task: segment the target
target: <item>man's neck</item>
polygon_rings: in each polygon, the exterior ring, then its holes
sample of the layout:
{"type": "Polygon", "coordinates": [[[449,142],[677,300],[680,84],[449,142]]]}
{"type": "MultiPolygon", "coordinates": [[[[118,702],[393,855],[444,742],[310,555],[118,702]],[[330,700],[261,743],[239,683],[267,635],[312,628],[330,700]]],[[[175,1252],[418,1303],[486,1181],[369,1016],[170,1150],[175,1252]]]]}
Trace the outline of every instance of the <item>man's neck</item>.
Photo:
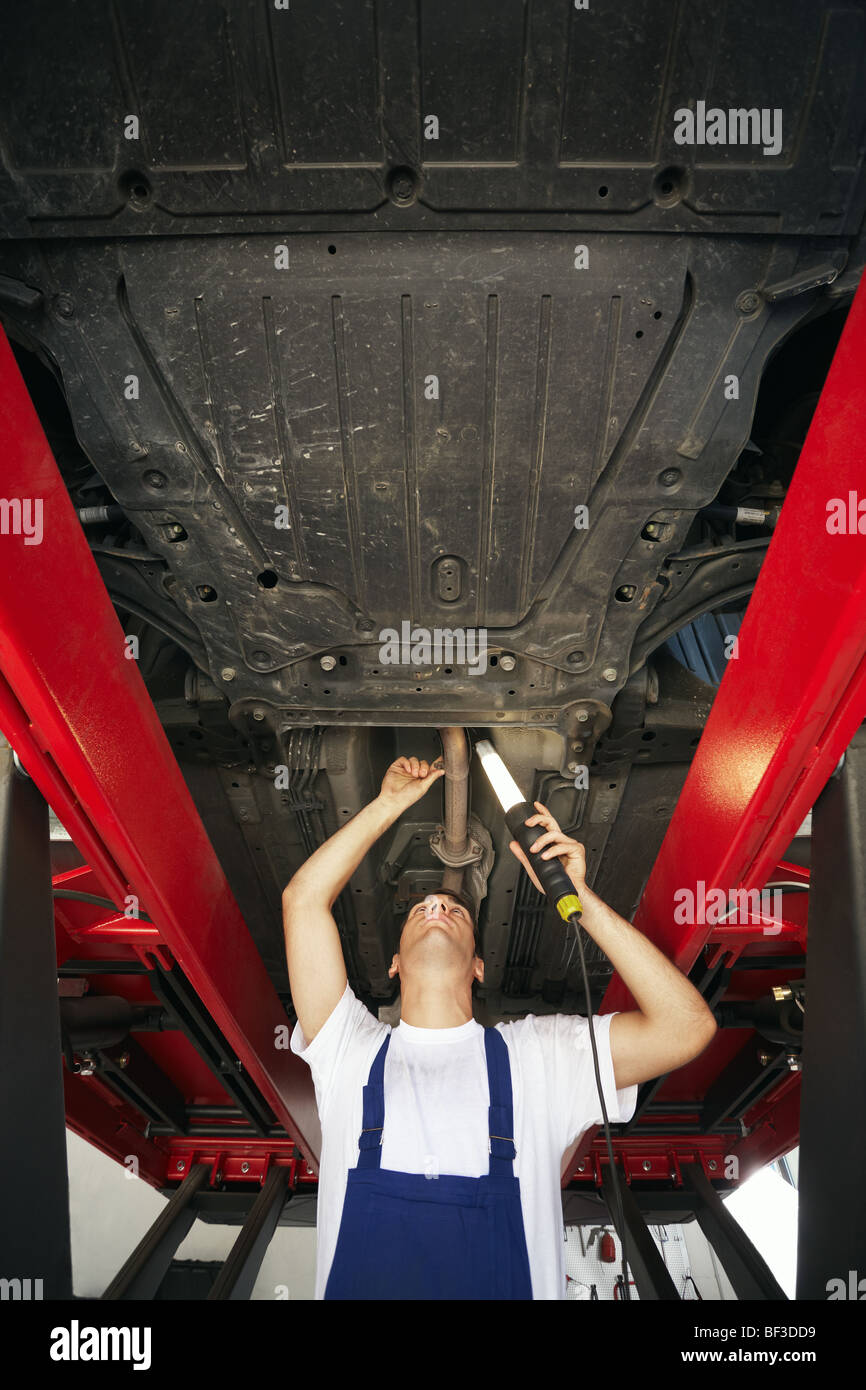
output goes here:
{"type": "Polygon", "coordinates": [[[413,1027],[433,1029],[443,1029],[460,1027],[473,1019],[471,991],[462,996],[432,992],[427,989],[414,989],[401,987],[401,1020],[413,1027]]]}

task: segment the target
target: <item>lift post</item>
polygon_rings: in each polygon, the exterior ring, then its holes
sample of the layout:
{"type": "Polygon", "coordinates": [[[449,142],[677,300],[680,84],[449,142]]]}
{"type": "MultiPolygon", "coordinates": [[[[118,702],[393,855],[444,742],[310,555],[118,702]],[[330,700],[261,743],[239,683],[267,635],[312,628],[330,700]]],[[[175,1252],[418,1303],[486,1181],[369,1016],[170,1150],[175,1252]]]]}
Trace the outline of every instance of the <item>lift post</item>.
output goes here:
{"type": "Polygon", "coordinates": [[[66,1136],[54,921],[51,894],[49,808],[36,786],[15,764],[12,748],[0,745],[0,1056],[2,1063],[0,1097],[0,1278],[29,1283],[29,1297],[56,1300],[72,1298],[72,1282],[66,1136]]]}
{"type": "Polygon", "coordinates": [[[863,1183],[863,1157],[866,1152],[866,730],[863,726],[849,745],[843,764],[830,779],[812,811],[812,887],[808,981],[804,1031],[799,1178],[797,1299],[828,1299],[832,1280],[840,1280],[850,1298],[850,1270],[859,1289],[853,1296],[863,1298],[858,1280],[866,1278],[866,1200],[863,1183]]]}

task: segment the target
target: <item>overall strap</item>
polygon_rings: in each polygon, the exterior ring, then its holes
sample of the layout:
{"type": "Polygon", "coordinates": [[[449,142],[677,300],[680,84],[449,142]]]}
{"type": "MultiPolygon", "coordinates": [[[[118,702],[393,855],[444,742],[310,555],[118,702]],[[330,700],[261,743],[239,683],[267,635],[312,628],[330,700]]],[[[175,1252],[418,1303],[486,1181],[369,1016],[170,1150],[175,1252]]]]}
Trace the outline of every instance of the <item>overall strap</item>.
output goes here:
{"type": "Polygon", "coordinates": [[[488,1026],[485,1030],[485,1042],[490,1100],[489,1115],[489,1176],[513,1176],[513,1160],[516,1155],[514,1140],[511,1074],[507,1045],[500,1032],[488,1026]]]}
{"type": "Polygon", "coordinates": [[[384,1066],[391,1035],[390,1030],[371,1066],[367,1083],[363,1088],[363,1110],[362,1131],[359,1137],[359,1151],[358,1168],[380,1168],[381,1150],[385,1112],[384,1099],[384,1066]]]}

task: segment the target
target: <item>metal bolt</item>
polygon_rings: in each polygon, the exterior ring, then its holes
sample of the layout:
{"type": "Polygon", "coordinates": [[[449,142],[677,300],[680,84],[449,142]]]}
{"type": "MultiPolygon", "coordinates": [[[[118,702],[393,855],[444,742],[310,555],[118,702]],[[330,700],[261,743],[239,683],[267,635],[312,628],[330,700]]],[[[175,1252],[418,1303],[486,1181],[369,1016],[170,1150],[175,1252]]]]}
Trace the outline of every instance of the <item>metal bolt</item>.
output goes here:
{"type": "Polygon", "coordinates": [[[176,1163],[176,1169],[181,1172],[185,1166],[185,1160],[179,1159],[176,1163]]]}
{"type": "Polygon", "coordinates": [[[567,770],[571,773],[576,773],[578,770],[580,765],[576,761],[572,761],[567,764],[567,770]]]}
{"type": "Polygon", "coordinates": [[[603,670],[602,675],[603,679],[609,682],[614,682],[617,678],[617,672],[615,668],[607,668],[603,670]]]}
{"type": "Polygon", "coordinates": [[[792,998],[792,990],[787,984],[783,986],[773,986],[772,991],[775,1001],[780,1002],[792,998]]]}
{"type": "Polygon", "coordinates": [[[69,295],[57,295],[54,302],[55,309],[58,315],[65,318],[70,318],[74,316],[75,312],[74,302],[69,295]]]}
{"type": "Polygon", "coordinates": [[[165,487],[167,479],[163,473],[157,470],[147,470],[143,476],[143,479],[146,485],[154,489],[161,489],[165,487]]]}
{"type": "Polygon", "coordinates": [[[572,744],[572,750],[576,752],[582,752],[584,748],[584,743],[579,740],[575,740],[572,744]]]}
{"type": "Polygon", "coordinates": [[[171,530],[172,534],[179,535],[183,534],[183,529],[182,525],[176,523],[171,525],[171,530]]]}
{"type": "Polygon", "coordinates": [[[672,487],[681,479],[681,471],[676,468],[669,468],[662,471],[659,475],[659,482],[666,487],[672,487]]]}
{"type": "Polygon", "coordinates": [[[585,710],[580,710],[577,715],[577,721],[582,723],[584,722],[588,722],[590,717],[588,712],[585,710]]]}
{"type": "Polygon", "coordinates": [[[333,670],[337,664],[336,658],[331,655],[325,655],[320,658],[319,663],[322,670],[327,671],[333,670]]]}
{"type": "Polygon", "coordinates": [[[185,444],[181,441],[177,441],[175,447],[176,451],[179,453],[184,454],[187,452],[187,448],[185,444]]]}
{"type": "Polygon", "coordinates": [[[761,1050],[758,1054],[759,1063],[763,1066],[765,1066],[769,1064],[771,1060],[771,1055],[767,1052],[761,1050]]]}
{"type": "Polygon", "coordinates": [[[241,1165],[241,1171],[245,1174],[249,1172],[249,1163],[245,1161],[241,1165]]]}
{"type": "Polygon", "coordinates": [[[222,1175],[221,1171],[217,1171],[214,1178],[215,1184],[220,1184],[222,1181],[222,1175]]]}
{"type": "Polygon", "coordinates": [[[736,301],[736,307],[740,313],[747,314],[755,312],[758,308],[760,304],[760,296],[754,291],[744,291],[738,297],[736,301]]]}
{"type": "Polygon", "coordinates": [[[516,661],[514,656],[506,654],[501,656],[499,660],[500,668],[509,672],[515,669],[516,661]]]}
{"type": "Polygon", "coordinates": [[[651,1161],[648,1159],[644,1159],[642,1165],[643,1170],[647,1172],[651,1170],[651,1161]]]}
{"type": "Polygon", "coordinates": [[[708,1168],[712,1171],[716,1171],[717,1167],[717,1163],[715,1159],[710,1159],[708,1162],[708,1168]]]}
{"type": "Polygon", "coordinates": [[[801,1071],[801,1058],[795,1053],[789,1053],[786,1060],[790,1071],[801,1071]]]}
{"type": "Polygon", "coordinates": [[[117,1059],[117,1065],[122,1068],[126,1068],[128,1065],[130,1060],[130,1056],[129,1052],[123,1052],[117,1059]]]}
{"type": "Polygon", "coordinates": [[[577,1170],[582,1173],[585,1169],[585,1160],[581,1159],[577,1165],[577,1170]]]}
{"type": "Polygon", "coordinates": [[[414,190],[414,183],[412,177],[409,173],[400,173],[393,178],[392,185],[392,190],[395,198],[402,200],[407,200],[411,198],[414,190]]]}
{"type": "Polygon", "coordinates": [[[236,669],[231,667],[222,668],[221,677],[226,682],[234,680],[236,676],[236,669]]]}
{"type": "Polygon", "coordinates": [[[363,618],[358,621],[357,626],[359,631],[368,632],[374,630],[375,624],[373,620],[369,618],[363,618]]]}
{"type": "Polygon", "coordinates": [[[260,708],[255,708],[253,711],[253,716],[254,720],[259,721],[263,721],[265,718],[265,711],[260,708]]]}

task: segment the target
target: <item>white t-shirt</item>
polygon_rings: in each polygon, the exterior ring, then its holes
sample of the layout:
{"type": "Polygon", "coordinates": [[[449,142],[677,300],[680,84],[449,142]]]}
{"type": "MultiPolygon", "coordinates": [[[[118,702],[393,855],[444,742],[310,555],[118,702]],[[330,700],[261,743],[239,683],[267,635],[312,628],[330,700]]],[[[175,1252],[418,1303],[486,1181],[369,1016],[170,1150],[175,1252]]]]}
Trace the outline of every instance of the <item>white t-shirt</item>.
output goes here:
{"type": "MultiPolygon", "coordinates": [[[[481,1177],[489,1172],[488,1133],[489,1093],[483,1027],[474,1020],[446,1029],[419,1028],[401,1021],[395,1029],[376,1019],[347,985],[341,1000],[309,1045],[298,1022],[291,1037],[291,1049],[310,1064],[323,1136],[318,1188],[316,1299],[323,1299],[338,1239],[349,1168],[357,1166],[365,1086],[372,1063],[388,1032],[392,1033],[384,1068],[385,1119],[380,1159],[382,1168],[417,1174],[481,1177]]],[[[507,1043],[511,1073],[516,1154],[512,1169],[518,1178],[534,1300],[566,1298],[560,1171],[563,1153],[588,1127],[602,1123],[587,1018],[555,1013],[495,1025],[507,1043]]],[[[594,1018],[599,1067],[609,1122],[625,1122],[633,1116],[637,1100],[637,1084],[616,1091],[609,1039],[611,1013],[594,1018]]]]}

